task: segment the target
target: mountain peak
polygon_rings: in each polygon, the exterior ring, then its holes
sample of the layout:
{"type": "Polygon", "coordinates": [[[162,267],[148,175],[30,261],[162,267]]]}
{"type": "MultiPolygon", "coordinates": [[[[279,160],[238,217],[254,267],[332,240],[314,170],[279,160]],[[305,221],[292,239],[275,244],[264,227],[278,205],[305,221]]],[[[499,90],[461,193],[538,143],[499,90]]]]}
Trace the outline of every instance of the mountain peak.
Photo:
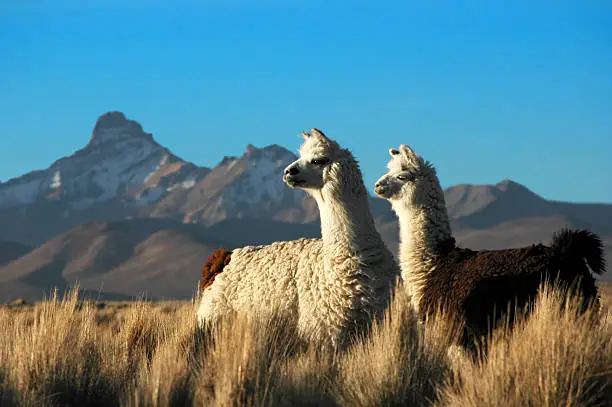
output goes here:
{"type": "Polygon", "coordinates": [[[447,209],[451,218],[457,218],[471,215],[482,210],[491,205],[537,205],[544,199],[523,185],[508,178],[506,178],[494,185],[482,185],[462,184],[447,188],[444,192],[447,209]]]}
{"type": "Polygon", "coordinates": [[[285,148],[276,144],[272,144],[262,148],[258,148],[252,145],[253,144],[248,144],[244,156],[245,157],[251,160],[267,159],[268,160],[276,161],[280,159],[284,159],[292,161],[297,158],[295,155],[285,148]]]}
{"type": "Polygon", "coordinates": [[[274,153],[280,153],[284,154],[288,153],[294,155],[289,150],[277,144],[271,144],[261,149],[264,151],[266,151],[274,153]]]}
{"type": "Polygon", "coordinates": [[[98,118],[96,122],[95,129],[102,128],[124,127],[129,121],[126,117],[123,112],[117,111],[110,111],[105,113],[98,118]]]}
{"type": "Polygon", "coordinates": [[[505,179],[501,181],[496,184],[496,187],[501,188],[505,188],[517,186],[523,186],[519,183],[514,181],[509,178],[506,177],[505,179]]]}
{"type": "Polygon", "coordinates": [[[107,141],[110,139],[114,139],[118,135],[152,140],[152,134],[144,132],[141,124],[136,121],[127,119],[123,112],[117,111],[109,111],[98,118],[94,127],[92,137],[89,144],[107,141]]]}
{"type": "Polygon", "coordinates": [[[517,182],[513,181],[506,177],[504,180],[496,184],[495,186],[498,190],[503,192],[507,194],[522,194],[522,196],[528,196],[541,198],[538,195],[525,186],[517,182]]]}

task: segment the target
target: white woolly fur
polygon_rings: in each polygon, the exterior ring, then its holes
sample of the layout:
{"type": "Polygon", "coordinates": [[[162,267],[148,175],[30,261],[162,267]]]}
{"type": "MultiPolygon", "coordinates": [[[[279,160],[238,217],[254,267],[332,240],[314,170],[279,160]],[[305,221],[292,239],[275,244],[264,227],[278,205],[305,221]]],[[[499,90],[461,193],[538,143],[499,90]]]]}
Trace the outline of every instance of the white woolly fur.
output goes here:
{"type": "Polygon", "coordinates": [[[334,346],[343,346],[349,342],[355,332],[369,325],[374,318],[381,316],[388,303],[399,274],[399,268],[375,227],[368,203],[368,196],[358,164],[349,150],[342,148],[315,128],[309,133],[304,133],[305,141],[299,150],[300,158],[285,169],[285,181],[291,186],[303,189],[317,201],[321,220],[321,239],[305,239],[237,249],[232,252],[230,262],[202,294],[197,317],[201,323],[212,322],[231,311],[256,312],[281,311],[296,319],[299,331],[306,338],[330,343],[334,346]]]}
{"type": "Polygon", "coordinates": [[[434,167],[406,145],[401,145],[399,150],[390,149],[391,159],[387,166],[389,171],[377,181],[375,190],[378,195],[389,200],[398,217],[400,226],[400,242],[399,253],[401,274],[412,303],[417,312],[423,295],[423,289],[429,274],[434,271],[433,261],[438,244],[453,237],[448,217],[443,190],[441,186],[434,167]]]}

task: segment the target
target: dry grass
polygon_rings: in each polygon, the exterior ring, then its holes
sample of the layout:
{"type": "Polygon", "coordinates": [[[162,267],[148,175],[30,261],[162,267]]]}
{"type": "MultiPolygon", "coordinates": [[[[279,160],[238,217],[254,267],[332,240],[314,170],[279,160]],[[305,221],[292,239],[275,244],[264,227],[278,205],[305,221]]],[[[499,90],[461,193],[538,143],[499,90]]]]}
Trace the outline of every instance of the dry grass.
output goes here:
{"type": "Polygon", "coordinates": [[[62,299],[55,297],[38,304],[0,307],[0,406],[41,406],[165,406],[210,405],[292,406],[299,405],[348,406],[404,405],[507,406],[605,405],[612,397],[612,319],[608,307],[579,316],[573,304],[561,305],[560,293],[552,291],[542,297],[533,316],[518,324],[514,331],[496,331],[488,345],[486,360],[473,360],[447,350],[454,328],[441,320],[418,324],[403,296],[396,298],[384,321],[376,325],[367,337],[359,338],[349,350],[335,356],[315,345],[307,346],[299,341],[293,322],[278,318],[250,318],[238,315],[205,332],[196,327],[194,306],[189,302],[88,303],[78,301],[76,294],[62,299]]]}
{"type": "Polygon", "coordinates": [[[612,281],[608,281],[610,282],[601,282],[599,285],[599,290],[601,297],[601,301],[605,308],[609,309],[607,310],[612,310],[612,281]]]}
{"type": "Polygon", "coordinates": [[[569,301],[562,305],[562,293],[546,288],[544,294],[540,296],[533,314],[511,331],[501,330],[494,332],[487,346],[487,357],[475,363],[465,359],[456,362],[452,383],[442,388],[442,404],[456,406],[607,406],[612,402],[612,314],[606,309],[580,316],[578,303],[569,301]]]}

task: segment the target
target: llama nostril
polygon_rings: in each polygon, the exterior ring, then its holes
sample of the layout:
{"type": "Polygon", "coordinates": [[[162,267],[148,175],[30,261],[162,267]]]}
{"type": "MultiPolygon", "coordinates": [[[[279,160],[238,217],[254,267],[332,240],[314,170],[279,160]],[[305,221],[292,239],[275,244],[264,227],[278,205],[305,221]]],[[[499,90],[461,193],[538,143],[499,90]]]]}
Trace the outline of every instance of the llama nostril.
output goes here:
{"type": "Polygon", "coordinates": [[[299,172],[298,171],[296,167],[290,167],[286,169],[285,170],[285,174],[288,175],[295,175],[299,172]]]}

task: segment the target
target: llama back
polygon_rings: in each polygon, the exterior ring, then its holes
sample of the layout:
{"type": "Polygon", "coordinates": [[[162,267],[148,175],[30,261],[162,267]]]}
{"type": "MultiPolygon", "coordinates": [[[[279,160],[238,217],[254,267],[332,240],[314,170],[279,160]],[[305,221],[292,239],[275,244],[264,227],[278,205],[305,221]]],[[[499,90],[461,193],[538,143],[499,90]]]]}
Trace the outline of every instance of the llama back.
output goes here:
{"type": "Polygon", "coordinates": [[[503,314],[512,322],[516,308],[521,310],[535,299],[543,282],[557,283],[572,288],[579,288],[578,292],[587,302],[596,298],[597,292],[594,280],[585,264],[585,260],[574,252],[569,251],[566,244],[547,246],[539,244],[526,247],[485,251],[475,251],[467,249],[455,249],[437,258],[435,273],[430,273],[422,302],[423,310],[427,315],[435,312],[438,306],[443,305],[447,310],[459,312],[458,317],[464,318],[468,329],[475,335],[485,334],[492,322],[503,314]]]}
{"type": "Polygon", "coordinates": [[[223,271],[215,276],[213,284],[202,290],[200,308],[198,314],[200,319],[209,314],[205,319],[215,319],[231,311],[241,311],[249,313],[256,309],[264,314],[279,309],[293,314],[296,312],[297,296],[295,276],[298,269],[308,263],[309,258],[320,251],[321,239],[297,239],[299,240],[276,242],[268,245],[254,246],[247,246],[233,250],[231,254],[231,261],[223,267],[223,271]]]}
{"type": "Polygon", "coordinates": [[[493,309],[494,305],[505,310],[507,302],[524,292],[526,299],[538,292],[527,292],[525,287],[530,285],[523,279],[533,279],[537,281],[549,271],[547,265],[551,254],[550,249],[542,245],[535,245],[527,247],[487,251],[477,251],[461,248],[454,248],[436,256],[432,262],[432,271],[426,276],[420,308],[424,314],[434,313],[440,306],[453,310],[462,310],[466,307],[473,308],[476,314],[482,314],[482,310],[493,309]]]}

